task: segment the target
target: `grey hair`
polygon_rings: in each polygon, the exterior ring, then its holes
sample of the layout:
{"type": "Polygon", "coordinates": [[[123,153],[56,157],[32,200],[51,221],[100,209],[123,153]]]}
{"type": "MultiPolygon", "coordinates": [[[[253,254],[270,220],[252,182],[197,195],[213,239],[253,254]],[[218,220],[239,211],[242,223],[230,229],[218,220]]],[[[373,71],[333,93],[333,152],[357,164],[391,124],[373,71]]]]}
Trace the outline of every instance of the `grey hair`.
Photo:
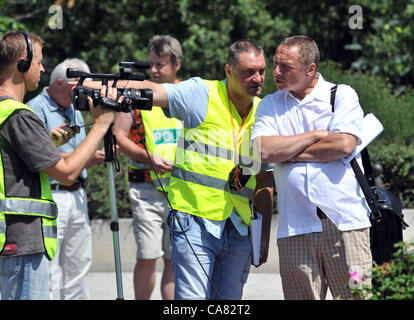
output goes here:
{"type": "Polygon", "coordinates": [[[319,66],[320,55],[318,47],[315,41],[311,38],[305,35],[297,35],[290,37],[286,38],[282,41],[281,45],[285,45],[289,47],[297,46],[299,49],[299,60],[304,68],[313,63],[315,63],[317,70],[318,64],[319,66]]]}
{"type": "Polygon", "coordinates": [[[235,42],[230,46],[227,59],[227,63],[232,66],[236,65],[239,61],[240,57],[241,54],[245,52],[253,52],[257,55],[264,55],[264,51],[262,47],[260,45],[253,41],[249,40],[240,40],[235,42]]]}
{"type": "Polygon", "coordinates": [[[177,62],[181,62],[183,54],[182,53],[182,48],[180,42],[176,39],[170,36],[166,35],[156,35],[150,39],[147,49],[148,53],[153,52],[157,55],[161,57],[166,55],[170,57],[170,61],[174,66],[177,62]]]}
{"type": "Polygon", "coordinates": [[[82,60],[75,58],[70,58],[65,60],[59,64],[55,67],[51,74],[49,82],[51,86],[56,80],[60,78],[64,81],[67,82],[74,79],[67,78],[66,76],[66,72],[67,68],[74,68],[84,72],[90,73],[90,69],[88,65],[82,60]]]}

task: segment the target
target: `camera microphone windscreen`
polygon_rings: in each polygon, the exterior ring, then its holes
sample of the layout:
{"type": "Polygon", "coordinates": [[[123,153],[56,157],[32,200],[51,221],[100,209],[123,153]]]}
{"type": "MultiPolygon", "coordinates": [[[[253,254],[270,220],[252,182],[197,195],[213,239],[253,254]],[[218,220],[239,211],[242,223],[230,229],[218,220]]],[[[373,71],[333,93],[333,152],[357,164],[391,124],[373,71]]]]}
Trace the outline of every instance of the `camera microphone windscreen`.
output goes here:
{"type": "Polygon", "coordinates": [[[133,72],[130,77],[129,80],[134,80],[141,81],[145,80],[145,74],[136,72],[133,72]]]}
{"type": "Polygon", "coordinates": [[[71,78],[76,78],[83,77],[85,76],[85,72],[81,71],[77,69],[69,68],[67,68],[66,73],[66,77],[70,79],[71,78]]]}
{"type": "Polygon", "coordinates": [[[135,67],[139,68],[143,68],[147,69],[151,67],[151,63],[147,61],[146,61],[136,60],[138,61],[134,61],[135,67]]]}

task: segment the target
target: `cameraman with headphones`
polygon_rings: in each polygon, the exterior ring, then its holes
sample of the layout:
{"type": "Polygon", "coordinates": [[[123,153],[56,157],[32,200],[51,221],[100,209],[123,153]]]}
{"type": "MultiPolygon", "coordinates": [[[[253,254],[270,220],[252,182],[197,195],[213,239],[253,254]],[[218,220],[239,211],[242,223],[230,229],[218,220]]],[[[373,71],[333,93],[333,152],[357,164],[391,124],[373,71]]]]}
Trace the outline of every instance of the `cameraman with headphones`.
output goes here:
{"type": "MultiPolygon", "coordinates": [[[[0,199],[2,203],[0,211],[0,299],[50,299],[49,286],[49,260],[54,258],[57,248],[57,207],[52,198],[48,175],[65,185],[72,185],[97,149],[101,141],[114,119],[114,111],[104,110],[101,106],[93,107],[91,99],[89,99],[90,110],[95,120],[94,124],[86,138],[72,154],[63,158],[51,140],[41,120],[23,101],[26,92],[37,89],[41,74],[45,71],[42,64],[42,51],[43,41],[40,37],[23,32],[13,31],[4,35],[0,41],[0,177],[0,199]]],[[[117,89],[102,87],[100,96],[107,96],[112,99],[116,98],[117,89]]]]}
{"type": "MultiPolygon", "coordinates": [[[[53,198],[59,209],[58,222],[58,251],[51,267],[51,287],[58,293],[56,296],[62,300],[89,300],[89,292],[86,277],[92,263],[92,233],[88,213],[86,188],[87,180],[87,172],[85,168],[72,186],[63,186],[50,177],[53,198]]],[[[68,82],[69,80],[66,75],[67,68],[73,68],[90,73],[89,67],[84,61],[74,58],[69,58],[58,64],[51,73],[49,87],[44,88],[40,94],[31,100],[27,104],[40,118],[49,132],[63,124],[67,124],[60,129],[66,130],[72,124],[79,126],[79,133],[63,145],[58,147],[64,157],[68,156],[79,146],[86,136],[83,117],[79,110],[74,111],[70,95],[72,89],[68,82]]],[[[104,162],[105,158],[105,150],[97,150],[86,167],[104,162]]]]}

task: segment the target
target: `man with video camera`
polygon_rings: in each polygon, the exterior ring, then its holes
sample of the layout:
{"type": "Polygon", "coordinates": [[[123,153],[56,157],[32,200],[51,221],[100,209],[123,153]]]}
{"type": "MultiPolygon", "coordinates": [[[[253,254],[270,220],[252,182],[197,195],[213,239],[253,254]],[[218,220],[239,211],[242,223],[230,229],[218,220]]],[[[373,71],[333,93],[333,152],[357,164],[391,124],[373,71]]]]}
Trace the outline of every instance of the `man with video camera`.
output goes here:
{"type": "MultiPolygon", "coordinates": [[[[49,179],[51,184],[53,198],[58,207],[59,214],[57,219],[58,233],[58,251],[51,267],[51,289],[59,293],[58,297],[62,300],[88,300],[89,296],[86,277],[92,262],[92,233],[88,215],[87,196],[85,189],[87,182],[87,172],[85,168],[72,186],[66,186],[51,178],[49,179]]],[[[69,127],[78,126],[79,132],[66,143],[57,148],[65,158],[69,155],[79,146],[86,136],[84,120],[80,111],[73,109],[71,98],[72,87],[68,83],[69,79],[65,76],[67,68],[74,68],[86,72],[90,72],[88,65],[80,59],[71,58],[65,60],[56,66],[50,76],[50,86],[43,89],[41,93],[26,104],[34,110],[49,131],[63,124],[62,129],[67,131],[69,127]]],[[[105,150],[97,150],[88,163],[88,167],[95,164],[102,163],[105,159],[105,150]]]]}
{"type": "MultiPolygon", "coordinates": [[[[172,300],[174,296],[174,277],[171,262],[171,246],[167,220],[169,208],[163,191],[167,192],[175,153],[176,143],[182,123],[176,119],[166,117],[161,108],[154,108],[150,110],[134,110],[134,120],[129,113],[120,113],[115,121],[114,130],[120,150],[129,157],[128,166],[130,187],[129,196],[132,206],[134,232],[137,245],[137,260],[134,270],[134,281],[135,299],[140,300],[149,300],[155,284],[156,276],[155,268],[157,259],[163,256],[164,268],[161,283],[161,295],[164,300],[172,300]],[[148,155],[144,148],[144,143],[148,151],[158,177],[155,174],[150,165],[148,155]],[[172,138],[162,139],[167,136],[172,138]],[[158,180],[160,177],[161,186],[158,180]]],[[[151,80],[157,83],[179,83],[176,74],[181,66],[182,52],[181,45],[177,39],[165,35],[152,37],[147,48],[151,64],[150,71],[151,80]]]]}
{"type": "MultiPolygon", "coordinates": [[[[241,299],[244,287],[252,261],[252,249],[248,228],[251,220],[250,199],[263,215],[263,227],[260,254],[260,265],[267,260],[273,199],[273,173],[262,167],[250,152],[250,132],[264,81],[266,64],[262,47],[247,39],[233,43],[230,47],[227,63],[225,67],[226,81],[208,81],[197,77],[186,80],[178,84],[159,84],[148,81],[118,81],[118,87],[150,88],[153,92],[153,105],[167,108],[171,116],[183,121],[183,127],[177,146],[177,151],[168,190],[168,197],[172,206],[169,216],[169,221],[172,244],[172,259],[175,281],[175,299],[241,299]]],[[[96,82],[88,82],[86,86],[100,88],[100,84],[96,82]]]]}
{"type": "MultiPolygon", "coordinates": [[[[54,258],[57,248],[57,229],[56,224],[57,208],[52,196],[48,176],[65,185],[72,185],[95,152],[114,119],[114,110],[105,110],[100,106],[93,107],[89,98],[90,110],[95,120],[90,132],[80,146],[69,157],[63,157],[51,140],[41,120],[23,101],[26,92],[36,90],[43,70],[42,57],[43,40],[39,37],[25,32],[13,31],[4,35],[0,41],[0,111],[1,115],[0,138],[0,149],[1,161],[0,173],[3,177],[0,190],[2,205],[0,213],[0,299],[50,299],[49,286],[49,260],[54,258]]],[[[110,99],[117,99],[117,89],[104,87],[100,91],[100,96],[110,99]]],[[[119,97],[118,103],[122,101],[123,97],[119,97]]]]}

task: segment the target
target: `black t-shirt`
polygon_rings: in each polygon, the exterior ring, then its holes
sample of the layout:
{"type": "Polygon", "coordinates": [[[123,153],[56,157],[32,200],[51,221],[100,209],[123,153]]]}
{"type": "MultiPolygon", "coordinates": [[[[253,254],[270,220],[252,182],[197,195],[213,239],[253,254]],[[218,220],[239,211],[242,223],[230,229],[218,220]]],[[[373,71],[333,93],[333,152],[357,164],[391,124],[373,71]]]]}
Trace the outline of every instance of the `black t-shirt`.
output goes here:
{"type": "MultiPolygon", "coordinates": [[[[42,122],[35,113],[24,109],[18,109],[0,126],[0,145],[4,174],[5,195],[9,197],[39,198],[41,194],[40,180],[38,172],[47,168],[55,164],[61,159],[61,155],[52,142],[42,122]]],[[[43,241],[41,222],[41,218],[19,215],[6,214],[6,243],[8,246],[3,250],[2,255],[22,255],[40,253],[45,252],[43,241]]]]}

